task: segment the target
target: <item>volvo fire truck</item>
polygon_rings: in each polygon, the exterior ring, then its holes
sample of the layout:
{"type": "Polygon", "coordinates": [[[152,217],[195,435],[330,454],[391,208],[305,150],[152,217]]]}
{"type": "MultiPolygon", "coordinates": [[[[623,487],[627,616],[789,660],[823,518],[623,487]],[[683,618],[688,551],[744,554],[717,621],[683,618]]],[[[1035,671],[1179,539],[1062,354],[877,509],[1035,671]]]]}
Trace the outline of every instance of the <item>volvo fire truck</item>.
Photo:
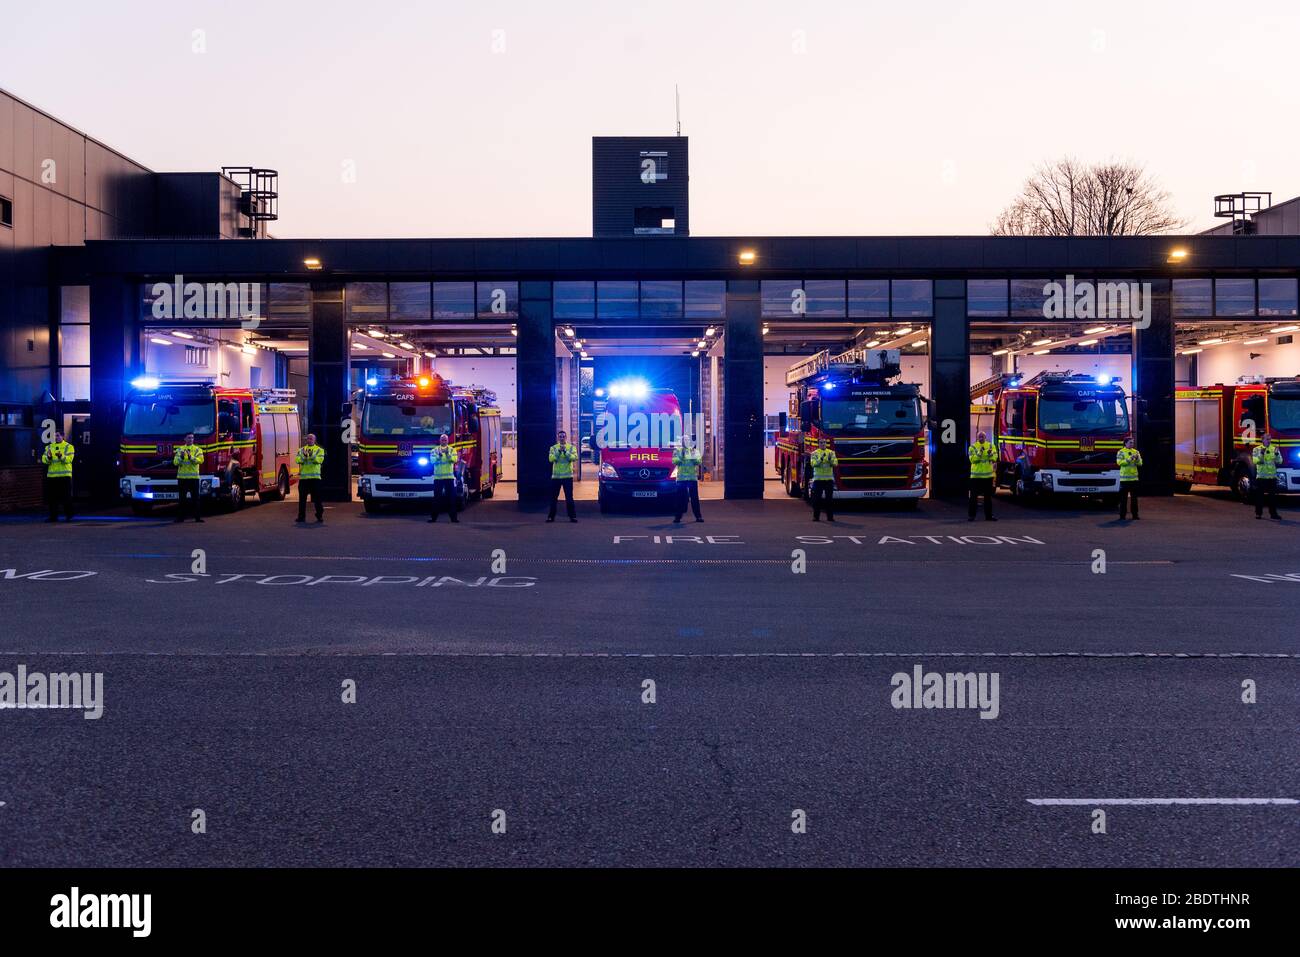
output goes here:
{"type": "Polygon", "coordinates": [[[791,367],[786,376],[787,385],[793,387],[785,426],[776,439],[775,466],[789,495],[810,498],[812,477],[811,455],[826,437],[840,462],[833,477],[835,498],[898,499],[913,509],[926,492],[928,477],[927,447],[929,402],[920,393],[919,385],[895,381],[902,375],[899,350],[852,350],[833,356],[825,350],[791,367]]]}
{"type": "Polygon", "coordinates": [[[357,393],[353,407],[357,444],[357,490],[367,512],[378,512],[384,504],[434,497],[432,452],[443,434],[460,454],[456,491],[462,507],[473,497],[491,498],[502,473],[501,418],[494,391],[478,386],[458,387],[434,372],[418,376],[367,380],[366,387],[357,393]]]}
{"type": "Polygon", "coordinates": [[[154,504],[177,501],[179,493],[173,455],[190,432],[205,454],[199,478],[201,496],[214,498],[232,510],[242,507],[248,494],[255,491],[263,501],[287,497],[298,478],[296,455],[300,446],[300,417],[294,390],[225,388],[206,381],[142,378],[134,381],[126,399],[119,458],[120,492],[138,514],[147,514],[154,504]]]}
{"type": "Polygon", "coordinates": [[[1252,500],[1252,449],[1266,433],[1284,457],[1277,474],[1277,492],[1300,493],[1300,377],[1270,378],[1256,376],[1241,378],[1236,384],[1177,389],[1175,421],[1175,477],[1182,490],[1188,490],[1193,483],[1231,487],[1245,501],[1252,500]]]}
{"type": "Polygon", "coordinates": [[[1118,495],[1121,474],[1115,457],[1131,433],[1127,398],[1117,379],[1063,371],[1043,371],[1028,379],[1015,374],[999,374],[974,385],[971,390],[972,412],[980,427],[990,432],[999,452],[996,485],[1009,489],[1014,497],[1029,498],[1039,494],[1118,495]]]}
{"type": "Polygon", "coordinates": [[[601,513],[607,512],[617,505],[638,501],[677,504],[676,469],[672,461],[674,448],[681,445],[684,437],[680,403],[673,390],[652,388],[642,380],[634,379],[610,384],[605,408],[596,418],[596,443],[599,454],[598,483],[598,502],[601,513]]]}

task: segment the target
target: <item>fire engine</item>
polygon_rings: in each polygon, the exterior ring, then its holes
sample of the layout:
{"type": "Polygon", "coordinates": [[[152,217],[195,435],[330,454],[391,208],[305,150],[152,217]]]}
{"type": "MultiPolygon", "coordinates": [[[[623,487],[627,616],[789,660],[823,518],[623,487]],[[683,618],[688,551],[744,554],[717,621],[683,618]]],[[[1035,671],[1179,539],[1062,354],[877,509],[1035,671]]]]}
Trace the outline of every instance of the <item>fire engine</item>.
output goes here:
{"type": "Polygon", "coordinates": [[[839,462],[834,479],[835,498],[899,499],[912,509],[926,493],[928,474],[927,449],[929,400],[922,398],[918,385],[893,381],[901,375],[899,350],[851,350],[835,356],[825,350],[791,367],[786,376],[787,386],[793,386],[785,428],[777,436],[774,465],[789,495],[810,497],[812,475],[811,456],[822,438],[828,438],[839,462]]]}
{"type": "Polygon", "coordinates": [[[1283,465],[1278,469],[1277,492],[1300,492],[1300,377],[1284,378],[1242,377],[1236,384],[1177,389],[1175,409],[1175,477],[1182,490],[1188,490],[1193,483],[1231,487],[1242,500],[1251,500],[1251,450],[1266,433],[1283,456],[1283,465]]]}
{"type": "Polygon", "coordinates": [[[495,393],[479,386],[457,387],[445,378],[432,374],[386,379],[371,378],[356,396],[354,425],[357,436],[358,493],[367,512],[377,512],[384,503],[416,499],[431,499],[435,493],[431,452],[443,434],[449,436],[450,445],[461,453],[462,466],[457,477],[457,492],[462,508],[471,497],[491,498],[502,473],[501,419],[495,393]]]}
{"type": "Polygon", "coordinates": [[[640,500],[676,503],[676,469],[672,462],[673,451],[683,440],[683,425],[679,400],[672,390],[654,388],[639,378],[610,384],[605,410],[597,417],[596,443],[599,450],[598,502],[601,513],[608,512],[616,503],[640,500]]]}
{"type": "Polygon", "coordinates": [[[996,476],[997,486],[1008,488],[1014,497],[1028,498],[1045,493],[1080,495],[1118,495],[1121,474],[1115,457],[1132,432],[1126,396],[1117,379],[1104,375],[1093,376],[1065,371],[1044,371],[1026,380],[1015,374],[999,374],[974,385],[971,391],[972,402],[992,398],[992,404],[972,404],[973,415],[992,417],[991,434],[999,453],[996,476]]]}
{"type": "Polygon", "coordinates": [[[177,470],[172,461],[175,449],[190,432],[205,454],[199,477],[201,496],[216,498],[231,510],[241,508],[248,493],[256,492],[263,501],[287,497],[298,476],[296,457],[300,444],[300,417],[294,390],[227,388],[204,381],[144,377],[134,381],[126,399],[119,458],[120,492],[138,514],[147,514],[155,503],[178,500],[177,470]]]}

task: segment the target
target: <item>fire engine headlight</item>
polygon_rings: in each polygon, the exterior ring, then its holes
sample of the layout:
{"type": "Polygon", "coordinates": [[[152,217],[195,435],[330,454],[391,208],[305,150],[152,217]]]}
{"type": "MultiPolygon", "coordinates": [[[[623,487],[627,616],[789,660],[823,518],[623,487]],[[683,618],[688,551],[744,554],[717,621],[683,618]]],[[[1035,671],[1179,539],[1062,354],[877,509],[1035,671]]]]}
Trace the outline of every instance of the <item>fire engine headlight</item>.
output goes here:
{"type": "Polygon", "coordinates": [[[924,476],[925,466],[924,462],[919,462],[915,465],[913,480],[916,481],[920,481],[924,476]]]}
{"type": "Polygon", "coordinates": [[[200,483],[200,488],[201,492],[209,492],[212,487],[212,481],[204,479],[200,483]]]}
{"type": "Polygon", "coordinates": [[[1042,482],[1045,486],[1052,487],[1054,484],[1054,477],[1048,473],[1044,473],[1041,477],[1042,482]]]}
{"type": "Polygon", "coordinates": [[[122,494],[128,496],[131,494],[131,483],[129,479],[122,478],[119,484],[119,487],[122,494]]]}
{"type": "Polygon", "coordinates": [[[366,495],[370,493],[370,488],[371,484],[369,478],[362,477],[359,481],[358,485],[359,493],[363,495],[366,495]]]}
{"type": "Polygon", "coordinates": [[[617,479],[619,476],[617,469],[609,463],[601,463],[599,473],[602,478],[617,479]]]}
{"type": "Polygon", "coordinates": [[[426,457],[421,457],[417,459],[417,464],[422,467],[428,466],[430,460],[426,457]]]}

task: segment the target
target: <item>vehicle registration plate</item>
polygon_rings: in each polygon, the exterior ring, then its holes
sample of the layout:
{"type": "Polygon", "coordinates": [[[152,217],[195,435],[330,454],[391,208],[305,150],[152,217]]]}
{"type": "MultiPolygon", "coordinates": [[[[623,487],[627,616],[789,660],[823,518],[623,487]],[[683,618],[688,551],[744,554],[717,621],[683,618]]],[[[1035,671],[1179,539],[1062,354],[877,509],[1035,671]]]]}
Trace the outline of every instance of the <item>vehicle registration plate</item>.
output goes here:
{"type": "Polygon", "coordinates": [[[634,491],[632,494],[634,498],[657,498],[658,494],[658,491],[651,490],[649,491],[634,491]]]}

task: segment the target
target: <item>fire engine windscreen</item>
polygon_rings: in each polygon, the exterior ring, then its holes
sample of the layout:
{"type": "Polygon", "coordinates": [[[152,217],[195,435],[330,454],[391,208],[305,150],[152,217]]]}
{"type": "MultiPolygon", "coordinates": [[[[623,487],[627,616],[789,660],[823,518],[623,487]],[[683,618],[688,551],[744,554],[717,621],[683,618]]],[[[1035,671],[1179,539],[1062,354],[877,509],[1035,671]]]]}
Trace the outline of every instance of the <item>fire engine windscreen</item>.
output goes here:
{"type": "Polygon", "coordinates": [[[1300,391],[1289,394],[1274,392],[1269,399],[1269,408],[1268,419],[1270,427],[1275,430],[1285,432],[1300,432],[1300,391]]]}
{"type": "Polygon", "coordinates": [[[362,430],[366,434],[372,436],[436,436],[453,433],[453,409],[449,403],[415,403],[399,400],[371,399],[366,402],[362,430]]]}
{"type": "Polygon", "coordinates": [[[832,396],[823,396],[821,403],[821,427],[827,431],[848,434],[863,433],[912,434],[919,430],[922,421],[919,399],[914,397],[852,396],[832,396]]]}
{"type": "Polygon", "coordinates": [[[1086,397],[1082,396],[1056,397],[1045,395],[1040,400],[1038,419],[1041,428],[1046,431],[1068,434],[1125,434],[1130,430],[1127,409],[1122,396],[1106,396],[1086,397]]]}
{"type": "Polygon", "coordinates": [[[173,436],[182,437],[192,432],[197,437],[212,436],[215,426],[214,405],[210,397],[187,400],[168,397],[150,396],[133,396],[128,400],[123,429],[123,435],[173,436]]]}

